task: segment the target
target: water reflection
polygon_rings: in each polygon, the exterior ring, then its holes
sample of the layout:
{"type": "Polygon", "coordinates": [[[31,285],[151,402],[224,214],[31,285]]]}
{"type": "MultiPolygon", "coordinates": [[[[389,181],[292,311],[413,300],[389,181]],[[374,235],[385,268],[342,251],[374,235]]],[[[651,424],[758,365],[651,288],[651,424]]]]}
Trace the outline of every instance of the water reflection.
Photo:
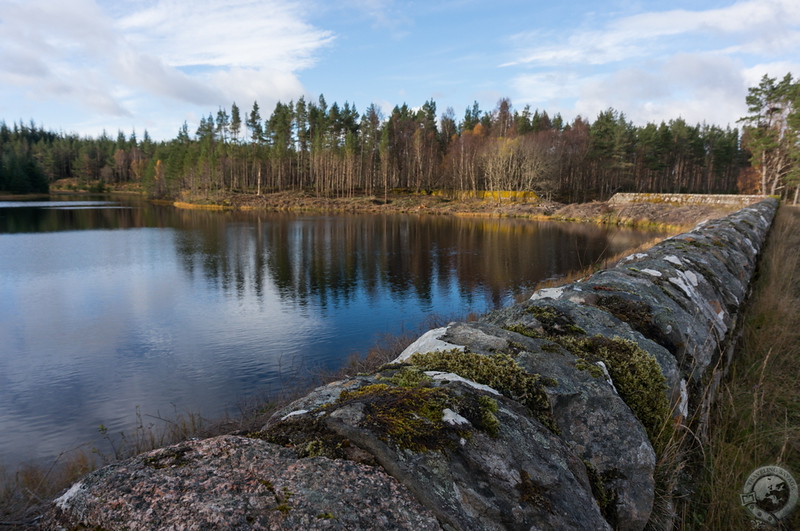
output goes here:
{"type": "Polygon", "coordinates": [[[339,364],[350,352],[368,349],[377,334],[415,328],[428,314],[453,315],[481,312],[510,302],[515,294],[531,289],[536,282],[592,262],[603,252],[614,252],[636,244],[650,235],[632,231],[605,231],[595,226],[539,223],[506,219],[361,215],[339,216],[189,211],[130,200],[120,204],[64,204],[54,201],[44,206],[0,206],[0,434],[0,460],[10,465],[21,459],[52,457],[67,448],[97,437],[97,426],[102,422],[114,433],[130,429],[136,405],[146,414],[169,413],[176,406],[211,417],[233,410],[237,398],[279,388],[291,368],[339,364]]]}
{"type": "Polygon", "coordinates": [[[312,304],[324,309],[348,303],[360,290],[372,297],[387,295],[397,300],[413,296],[430,305],[433,290],[457,282],[460,295],[470,300],[480,288],[492,307],[509,302],[509,289],[523,290],[539,281],[591,263],[604,254],[617,252],[647,239],[640,231],[614,230],[583,224],[529,222],[524,220],[400,215],[303,216],[281,213],[224,213],[174,209],[138,202],[122,205],[108,201],[76,202],[0,203],[0,233],[33,233],[81,230],[175,227],[180,230],[174,243],[181,265],[191,277],[200,271],[206,280],[226,292],[263,297],[265,282],[274,282],[281,297],[303,306],[312,304]]]}
{"type": "MultiPolygon", "coordinates": [[[[591,263],[605,253],[614,253],[644,240],[643,234],[635,231],[605,230],[594,225],[542,223],[521,220],[368,215],[350,216],[302,217],[284,214],[251,215],[245,222],[230,214],[223,224],[202,224],[204,230],[181,233],[175,244],[182,266],[191,276],[201,272],[207,281],[239,297],[264,297],[264,284],[274,282],[282,299],[293,301],[302,306],[313,305],[323,310],[344,306],[362,292],[371,297],[389,296],[396,301],[414,297],[423,305],[430,305],[435,290],[450,289],[455,282],[460,296],[470,302],[478,295],[485,297],[490,307],[507,304],[514,292],[522,291],[539,281],[591,263]]],[[[191,213],[196,228],[199,214],[191,213]]]]}

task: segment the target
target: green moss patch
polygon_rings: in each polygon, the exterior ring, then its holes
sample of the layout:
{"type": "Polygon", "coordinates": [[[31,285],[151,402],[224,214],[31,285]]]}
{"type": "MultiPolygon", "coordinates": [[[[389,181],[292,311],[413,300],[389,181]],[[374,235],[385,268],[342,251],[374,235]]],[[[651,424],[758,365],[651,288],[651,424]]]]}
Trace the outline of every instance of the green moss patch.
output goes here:
{"type": "Polygon", "coordinates": [[[594,363],[589,362],[583,358],[579,358],[575,364],[575,368],[579,370],[583,370],[589,372],[592,377],[600,379],[605,377],[605,374],[601,367],[594,363]]]}
{"type": "Polygon", "coordinates": [[[590,483],[593,496],[597,502],[603,516],[606,521],[616,528],[619,521],[616,508],[618,496],[615,492],[611,491],[605,487],[605,483],[620,476],[616,470],[601,474],[590,462],[583,460],[590,483]]]}
{"type": "Polygon", "coordinates": [[[523,404],[531,410],[538,420],[552,431],[557,432],[548,397],[543,388],[544,383],[556,383],[549,380],[544,381],[539,375],[529,374],[512,359],[508,354],[500,353],[488,356],[467,352],[455,350],[423,354],[415,353],[408,361],[426,371],[439,371],[455,373],[462,377],[491,387],[502,394],[523,404]]]}
{"type": "Polygon", "coordinates": [[[604,309],[619,319],[629,324],[633,329],[662,346],[669,349],[673,347],[671,342],[663,332],[661,328],[655,323],[653,314],[649,305],[642,301],[633,301],[618,295],[610,295],[598,299],[596,306],[604,309]]]}
{"type": "Polygon", "coordinates": [[[498,405],[497,401],[490,397],[485,395],[469,395],[460,399],[458,405],[458,413],[467,419],[476,428],[486,433],[491,437],[496,438],[499,434],[500,423],[496,416],[498,409],[498,405]]]}
{"type": "Polygon", "coordinates": [[[423,373],[425,372],[418,367],[405,365],[397,369],[393,367],[386,366],[381,369],[381,373],[388,371],[391,374],[387,376],[381,374],[377,378],[399,387],[416,387],[426,385],[432,382],[432,379],[423,373]]]}
{"type": "Polygon", "coordinates": [[[443,411],[452,405],[453,401],[445,390],[426,387],[395,387],[385,384],[373,384],[351,391],[343,391],[335,404],[342,405],[358,401],[364,405],[364,417],[360,424],[377,434],[380,439],[401,448],[419,452],[449,448],[454,448],[457,440],[465,434],[465,430],[456,430],[443,421],[443,411]]]}
{"type": "Polygon", "coordinates": [[[542,339],[546,337],[546,336],[537,330],[527,327],[521,324],[516,324],[514,325],[504,326],[503,329],[505,330],[536,339],[542,339]]]}
{"type": "Polygon", "coordinates": [[[515,487],[520,494],[519,501],[521,503],[531,504],[536,507],[551,512],[552,508],[550,501],[544,495],[547,489],[533,481],[528,472],[524,470],[520,470],[520,481],[515,487]]]}
{"type": "Polygon", "coordinates": [[[331,432],[327,427],[323,419],[319,417],[307,415],[297,415],[289,418],[277,424],[264,433],[260,433],[258,437],[271,443],[293,448],[299,458],[322,456],[334,459],[345,458],[345,449],[350,446],[350,441],[331,432]]]}
{"type": "Polygon", "coordinates": [[[561,336],[586,335],[586,333],[583,329],[577,326],[571,316],[551,306],[530,306],[527,311],[532,314],[541,323],[543,328],[547,335],[560,337],[561,336]]]}
{"type": "Polygon", "coordinates": [[[667,386],[659,365],[653,356],[640,348],[635,342],[617,337],[610,339],[600,335],[588,338],[564,337],[558,340],[561,345],[579,357],[592,362],[602,361],[606,366],[619,394],[642,424],[655,448],[665,426],[669,426],[670,406],[666,393],[667,386]]]}

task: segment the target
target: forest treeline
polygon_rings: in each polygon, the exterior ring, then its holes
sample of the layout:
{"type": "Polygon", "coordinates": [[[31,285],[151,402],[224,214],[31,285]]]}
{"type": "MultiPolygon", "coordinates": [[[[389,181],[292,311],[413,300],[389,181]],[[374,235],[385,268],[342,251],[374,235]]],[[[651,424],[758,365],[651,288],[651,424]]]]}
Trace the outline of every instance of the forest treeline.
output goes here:
{"type": "Polygon", "coordinates": [[[482,111],[476,101],[459,120],[451,107],[438,116],[435,101],[427,101],[418,109],[397,105],[388,117],[373,103],[361,114],[352,103],[328,104],[322,95],[315,101],[279,102],[268,116],[263,116],[256,101],[248,111],[233,105],[202,118],[195,132],[184,123],[173,140],[153,141],[145,130],[141,138],[119,132],[116,139],[104,134],[97,138],[49,132],[34,123],[0,124],[0,190],[19,192],[46,191],[49,183],[70,178],[99,187],[138,183],[154,198],[218,199],[222,192],[262,193],[301,189],[321,196],[384,195],[394,189],[451,191],[454,195],[484,191],[532,191],[544,197],[570,202],[604,199],[617,192],[665,192],[712,193],[757,192],[797,194],[796,156],[797,86],[789,75],[780,82],[765,76],[759,88],[751,88],[742,136],[738,129],[705,124],[689,125],[682,118],[635,127],[621,111],[606,109],[591,122],[579,116],[571,122],[528,107],[515,111],[509,99],[501,99],[492,111],[482,111]]]}

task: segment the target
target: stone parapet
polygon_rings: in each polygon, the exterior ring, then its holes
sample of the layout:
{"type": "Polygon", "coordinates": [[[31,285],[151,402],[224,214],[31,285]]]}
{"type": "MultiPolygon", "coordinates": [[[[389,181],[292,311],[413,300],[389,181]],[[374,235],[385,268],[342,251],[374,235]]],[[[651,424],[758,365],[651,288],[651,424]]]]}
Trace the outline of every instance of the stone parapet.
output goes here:
{"type": "Polygon", "coordinates": [[[767,196],[757,195],[711,194],[681,194],[643,193],[617,193],[608,200],[609,205],[619,205],[633,203],[666,203],[682,205],[738,206],[743,207],[764,200],[767,196]]]}

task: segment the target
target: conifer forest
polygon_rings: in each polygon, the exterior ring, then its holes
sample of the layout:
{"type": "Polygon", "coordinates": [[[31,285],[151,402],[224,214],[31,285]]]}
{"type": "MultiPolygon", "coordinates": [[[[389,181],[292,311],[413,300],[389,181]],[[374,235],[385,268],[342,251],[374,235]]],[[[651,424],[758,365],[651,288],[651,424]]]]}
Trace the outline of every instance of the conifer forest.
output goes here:
{"type": "Polygon", "coordinates": [[[451,107],[438,114],[433,99],[416,108],[396,105],[388,116],[373,103],[361,113],[353,103],[328,103],[324,97],[279,103],[268,113],[255,102],[248,109],[235,104],[204,116],[195,130],[184,122],[173,139],[154,141],[147,132],[94,137],[45,130],[42,125],[0,122],[0,191],[15,193],[46,193],[51,183],[67,178],[99,191],[135,184],[153,198],[214,201],[226,193],[262,194],[298,189],[322,197],[362,195],[381,197],[398,188],[416,192],[442,191],[457,197],[483,191],[531,191],[544,198],[567,202],[603,201],[618,192],[691,193],[766,193],[797,201],[800,151],[800,84],[789,74],[781,80],[764,76],[758,86],[748,89],[748,115],[739,120],[738,127],[687,123],[680,118],[635,127],[622,112],[609,107],[591,120],[579,116],[570,121],[527,106],[517,111],[509,99],[501,99],[493,110],[483,111],[476,102],[459,118],[451,107]]]}

